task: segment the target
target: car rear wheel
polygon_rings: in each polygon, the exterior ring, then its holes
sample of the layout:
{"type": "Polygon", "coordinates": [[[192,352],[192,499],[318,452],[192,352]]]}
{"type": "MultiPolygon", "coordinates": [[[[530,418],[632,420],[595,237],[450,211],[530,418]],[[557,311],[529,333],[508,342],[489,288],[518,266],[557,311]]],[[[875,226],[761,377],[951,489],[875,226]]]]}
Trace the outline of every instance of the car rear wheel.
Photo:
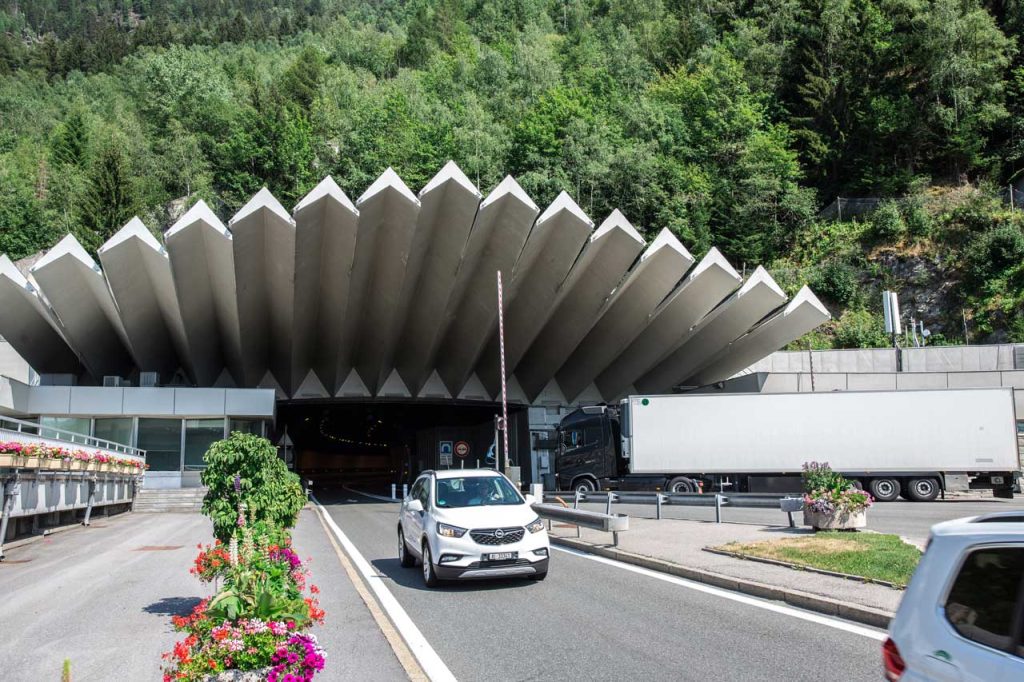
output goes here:
{"type": "Polygon", "coordinates": [[[410,568],[415,566],[415,559],[409,551],[405,540],[403,531],[400,526],[398,529],[398,553],[401,565],[404,568],[410,568]]]}
{"type": "Polygon", "coordinates": [[[430,588],[435,587],[440,583],[433,563],[428,542],[424,542],[422,552],[422,570],[425,585],[430,588]]]}
{"type": "Polygon", "coordinates": [[[907,494],[911,500],[921,502],[934,501],[938,496],[940,492],[940,486],[938,481],[933,478],[923,478],[919,479],[911,479],[907,485],[907,494]]]}
{"type": "Polygon", "coordinates": [[[869,490],[871,494],[876,500],[886,502],[895,500],[900,495],[900,484],[898,480],[891,478],[879,478],[871,480],[869,486],[869,490]]]}

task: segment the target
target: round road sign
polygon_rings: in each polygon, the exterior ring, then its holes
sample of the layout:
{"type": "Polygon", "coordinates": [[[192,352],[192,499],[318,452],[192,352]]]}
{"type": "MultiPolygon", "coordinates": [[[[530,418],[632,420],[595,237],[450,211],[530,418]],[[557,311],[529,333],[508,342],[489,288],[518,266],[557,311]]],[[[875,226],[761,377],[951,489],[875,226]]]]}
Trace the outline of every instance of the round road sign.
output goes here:
{"type": "Polygon", "coordinates": [[[460,440],[454,444],[454,454],[458,457],[462,459],[466,458],[470,453],[470,445],[468,442],[460,440]]]}

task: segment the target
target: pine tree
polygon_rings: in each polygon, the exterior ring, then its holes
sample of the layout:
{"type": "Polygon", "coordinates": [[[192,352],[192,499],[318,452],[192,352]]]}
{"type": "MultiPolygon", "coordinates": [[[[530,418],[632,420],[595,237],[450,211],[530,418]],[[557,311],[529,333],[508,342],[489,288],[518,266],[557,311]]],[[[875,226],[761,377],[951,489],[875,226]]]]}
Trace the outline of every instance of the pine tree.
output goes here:
{"type": "Polygon", "coordinates": [[[111,142],[103,147],[89,171],[87,178],[87,189],[81,205],[80,221],[83,229],[81,240],[89,248],[96,248],[110,237],[134,215],[138,203],[127,160],[117,142],[111,142]]]}
{"type": "Polygon", "coordinates": [[[88,141],[88,133],[84,117],[77,111],[71,114],[55,134],[52,146],[53,150],[53,158],[57,165],[71,165],[80,166],[84,164],[88,141]]]}

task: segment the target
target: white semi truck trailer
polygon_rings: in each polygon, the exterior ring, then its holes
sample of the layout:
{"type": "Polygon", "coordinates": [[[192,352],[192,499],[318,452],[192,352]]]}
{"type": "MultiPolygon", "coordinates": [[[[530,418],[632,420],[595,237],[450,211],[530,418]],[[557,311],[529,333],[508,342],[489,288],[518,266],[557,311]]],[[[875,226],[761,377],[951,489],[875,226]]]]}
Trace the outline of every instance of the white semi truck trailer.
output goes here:
{"type": "Polygon", "coordinates": [[[825,462],[872,493],[881,502],[903,497],[917,501],[933,500],[946,490],[989,489],[998,497],[1012,497],[1020,469],[1012,388],[769,394],[693,394],[632,396],[616,404],[580,408],[560,422],[555,464],[558,487],[571,490],[659,490],[673,492],[791,492],[800,490],[800,475],[804,462],[825,462]]]}

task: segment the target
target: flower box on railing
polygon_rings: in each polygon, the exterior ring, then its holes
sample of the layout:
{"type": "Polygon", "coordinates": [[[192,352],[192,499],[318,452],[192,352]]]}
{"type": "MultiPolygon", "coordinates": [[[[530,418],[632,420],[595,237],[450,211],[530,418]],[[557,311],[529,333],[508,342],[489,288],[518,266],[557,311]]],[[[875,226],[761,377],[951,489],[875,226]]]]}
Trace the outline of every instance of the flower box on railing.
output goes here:
{"type": "Polygon", "coordinates": [[[110,462],[102,462],[95,459],[86,460],[69,457],[62,458],[31,456],[4,453],[0,453],[0,467],[11,467],[31,469],[75,471],[87,471],[107,473],[142,473],[142,469],[129,463],[116,461],[110,462]]]}

